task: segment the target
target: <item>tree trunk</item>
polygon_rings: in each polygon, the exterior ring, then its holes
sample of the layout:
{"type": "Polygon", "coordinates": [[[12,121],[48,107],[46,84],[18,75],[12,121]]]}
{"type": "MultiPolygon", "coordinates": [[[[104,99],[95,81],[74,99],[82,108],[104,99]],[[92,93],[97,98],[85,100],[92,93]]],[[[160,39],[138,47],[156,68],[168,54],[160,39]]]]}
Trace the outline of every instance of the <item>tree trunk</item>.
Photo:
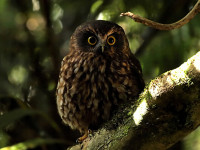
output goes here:
{"type": "Polygon", "coordinates": [[[85,149],[90,150],[102,150],[106,149],[115,150],[164,150],[170,147],[177,142],[196,129],[200,124],[200,56],[200,52],[199,52],[186,62],[176,69],[167,72],[152,80],[146,87],[138,99],[136,104],[122,106],[112,118],[112,119],[105,124],[91,137],[82,143],[69,148],[71,150],[85,149]]]}

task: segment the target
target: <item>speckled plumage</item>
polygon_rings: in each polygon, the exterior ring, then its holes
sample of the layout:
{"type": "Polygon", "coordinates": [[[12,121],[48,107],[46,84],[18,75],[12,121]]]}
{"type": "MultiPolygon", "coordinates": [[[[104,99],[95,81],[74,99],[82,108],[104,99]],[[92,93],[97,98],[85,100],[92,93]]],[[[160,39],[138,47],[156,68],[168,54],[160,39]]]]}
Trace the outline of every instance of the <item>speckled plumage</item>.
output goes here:
{"type": "Polygon", "coordinates": [[[78,129],[81,133],[85,133],[90,126],[102,123],[102,121],[108,120],[114,107],[125,101],[133,99],[144,89],[144,82],[142,78],[142,73],[140,64],[133,54],[131,53],[127,39],[123,30],[120,26],[114,23],[106,21],[102,21],[97,21],[87,22],[79,26],[75,31],[70,40],[70,52],[63,58],[57,89],[57,103],[58,111],[64,123],[68,125],[73,129],[78,129]],[[92,40],[96,45],[89,45],[88,40],[91,36],[96,38],[97,41],[92,40]],[[115,44],[112,39],[111,40],[114,44],[109,46],[108,37],[116,38],[115,44]]]}

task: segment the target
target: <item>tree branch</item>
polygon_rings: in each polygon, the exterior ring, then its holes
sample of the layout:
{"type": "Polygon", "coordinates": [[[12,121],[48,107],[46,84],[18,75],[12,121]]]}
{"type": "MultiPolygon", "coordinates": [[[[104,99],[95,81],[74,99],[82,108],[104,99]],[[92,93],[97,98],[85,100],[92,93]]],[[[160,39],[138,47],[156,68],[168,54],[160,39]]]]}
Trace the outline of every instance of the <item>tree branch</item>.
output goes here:
{"type": "Polygon", "coordinates": [[[94,134],[90,140],[88,137],[88,140],[81,144],[71,147],[70,150],[85,149],[91,150],[96,149],[101,150],[105,149],[116,150],[114,149],[122,150],[126,149],[141,150],[155,150],[157,149],[162,150],[167,149],[197,128],[200,124],[200,56],[200,52],[199,52],[186,62],[176,69],[167,72],[161,75],[150,82],[135,104],[130,107],[121,109],[117,113],[113,118],[94,134]],[[119,116],[123,116],[125,119],[120,118],[119,116]]]}
{"type": "Polygon", "coordinates": [[[139,16],[132,13],[131,12],[121,13],[120,16],[127,16],[134,20],[136,22],[138,22],[151,27],[159,30],[171,30],[182,27],[183,25],[188,23],[192,18],[200,12],[200,0],[198,0],[194,7],[193,8],[185,17],[178,21],[174,23],[170,24],[163,24],[156,22],[150,20],[139,16]]]}

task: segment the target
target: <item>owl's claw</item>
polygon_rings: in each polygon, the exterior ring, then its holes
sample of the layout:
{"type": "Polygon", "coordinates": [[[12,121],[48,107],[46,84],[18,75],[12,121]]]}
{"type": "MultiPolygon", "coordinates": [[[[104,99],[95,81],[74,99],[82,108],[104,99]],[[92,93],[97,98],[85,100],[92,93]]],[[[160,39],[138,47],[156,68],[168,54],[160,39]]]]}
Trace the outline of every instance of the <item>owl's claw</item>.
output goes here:
{"type": "Polygon", "coordinates": [[[84,135],[76,140],[77,143],[80,143],[84,141],[88,136],[88,135],[92,133],[93,132],[89,129],[85,131],[84,135]]]}
{"type": "Polygon", "coordinates": [[[89,133],[87,134],[92,134],[92,130],[90,129],[89,128],[87,132],[89,133]]]}

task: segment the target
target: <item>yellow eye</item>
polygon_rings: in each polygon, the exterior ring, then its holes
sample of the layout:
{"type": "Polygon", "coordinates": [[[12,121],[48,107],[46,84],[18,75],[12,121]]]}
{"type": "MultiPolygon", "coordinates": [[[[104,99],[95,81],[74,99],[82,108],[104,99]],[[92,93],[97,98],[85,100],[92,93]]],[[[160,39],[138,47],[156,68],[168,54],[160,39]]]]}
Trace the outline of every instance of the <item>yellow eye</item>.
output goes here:
{"type": "Polygon", "coordinates": [[[109,36],[107,39],[107,43],[110,45],[114,45],[116,41],[115,37],[113,36],[109,36]]]}
{"type": "Polygon", "coordinates": [[[95,45],[97,41],[97,40],[94,36],[90,36],[88,39],[88,43],[91,45],[95,45]]]}

